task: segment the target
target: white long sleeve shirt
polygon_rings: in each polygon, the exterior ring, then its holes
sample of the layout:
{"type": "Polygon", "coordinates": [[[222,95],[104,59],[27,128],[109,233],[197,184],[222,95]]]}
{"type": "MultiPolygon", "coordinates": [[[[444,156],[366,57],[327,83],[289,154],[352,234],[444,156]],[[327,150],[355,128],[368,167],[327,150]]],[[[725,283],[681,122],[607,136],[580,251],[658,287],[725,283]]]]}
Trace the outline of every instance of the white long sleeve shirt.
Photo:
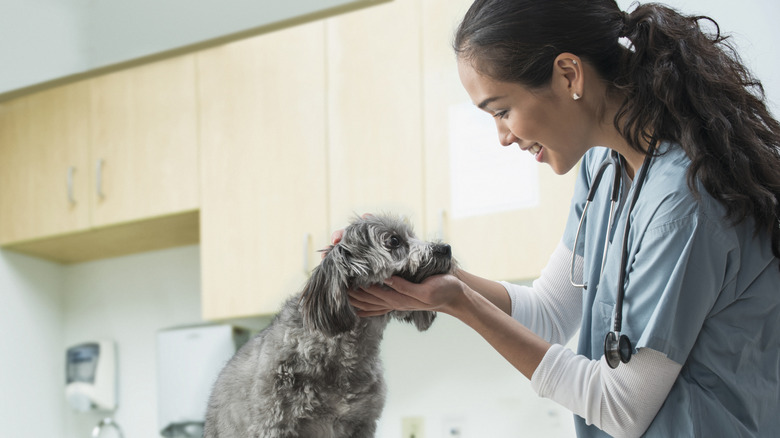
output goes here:
{"type": "MultiPolygon", "coordinates": [[[[554,345],[548,351],[532,377],[532,386],[539,395],[553,400],[615,437],[638,437],[646,430],[665,400],[682,367],[658,351],[647,348],[639,349],[629,362],[611,370],[605,359],[591,360],[562,346],[575,334],[580,326],[582,311],[582,291],[570,284],[570,264],[572,253],[565,245],[559,244],[541,275],[531,287],[502,282],[511,299],[512,317],[554,345]]],[[[580,278],[582,270],[582,257],[576,256],[574,278],[580,278]]]]}

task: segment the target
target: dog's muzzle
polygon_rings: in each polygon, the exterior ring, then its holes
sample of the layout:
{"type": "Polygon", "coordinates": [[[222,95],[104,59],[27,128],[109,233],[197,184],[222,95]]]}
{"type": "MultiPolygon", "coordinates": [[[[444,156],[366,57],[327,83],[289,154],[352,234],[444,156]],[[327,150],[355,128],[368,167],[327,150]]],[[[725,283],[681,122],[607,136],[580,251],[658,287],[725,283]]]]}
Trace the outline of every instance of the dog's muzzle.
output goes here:
{"type": "Polygon", "coordinates": [[[433,249],[433,253],[438,256],[442,256],[444,257],[451,258],[452,254],[451,246],[448,244],[436,244],[433,249]]]}

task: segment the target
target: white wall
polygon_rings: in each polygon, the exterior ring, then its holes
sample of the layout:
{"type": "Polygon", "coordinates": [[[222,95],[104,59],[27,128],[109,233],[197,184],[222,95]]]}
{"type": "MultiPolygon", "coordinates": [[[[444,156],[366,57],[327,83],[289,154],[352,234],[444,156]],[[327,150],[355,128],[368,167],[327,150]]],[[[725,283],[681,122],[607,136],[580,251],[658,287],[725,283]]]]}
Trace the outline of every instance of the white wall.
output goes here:
{"type": "Polygon", "coordinates": [[[96,2],[87,0],[84,10],[86,21],[86,32],[90,41],[84,41],[90,68],[106,65],[197,43],[252,29],[304,15],[353,4],[370,3],[364,0],[305,0],[283,1],[231,0],[137,0],[130,2],[123,0],[103,0],[96,2]]]}
{"type": "MultiPolygon", "coordinates": [[[[158,436],[157,425],[156,334],[158,330],[200,322],[200,292],[199,245],[177,248],[73,265],[63,268],[63,319],[61,352],[69,346],[88,341],[103,339],[114,340],[117,344],[119,363],[119,406],[114,418],[124,431],[126,438],[142,438],[158,436]]],[[[87,436],[105,413],[93,413],[85,414],[72,411],[64,402],[64,384],[60,384],[57,396],[64,409],[64,433],[57,435],[67,438],[79,438],[87,436]]]]}
{"type": "Polygon", "coordinates": [[[84,29],[81,16],[72,6],[72,0],[0,0],[0,60],[4,71],[0,78],[0,93],[50,80],[83,70],[86,60],[81,49],[84,29]]]}
{"type": "Polygon", "coordinates": [[[64,380],[64,357],[62,329],[62,268],[58,265],[22,255],[0,250],[0,435],[6,437],[59,437],[62,427],[61,384],[64,380]]]}
{"type": "Polygon", "coordinates": [[[280,22],[343,8],[357,8],[389,0],[306,0],[284,1],[230,0],[99,0],[0,0],[0,63],[3,67],[3,73],[0,77],[0,94],[14,90],[131,60],[201,43],[234,34],[251,31],[280,22]]]}

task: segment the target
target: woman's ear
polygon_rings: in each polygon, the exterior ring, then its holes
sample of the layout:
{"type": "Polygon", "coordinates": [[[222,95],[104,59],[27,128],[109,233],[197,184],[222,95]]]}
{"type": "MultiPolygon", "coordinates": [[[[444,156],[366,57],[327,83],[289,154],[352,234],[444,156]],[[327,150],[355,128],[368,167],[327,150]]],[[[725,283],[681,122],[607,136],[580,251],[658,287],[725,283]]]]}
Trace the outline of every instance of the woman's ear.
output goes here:
{"type": "Polygon", "coordinates": [[[583,97],[584,83],[584,70],[581,59],[577,56],[570,53],[561,53],[554,59],[553,74],[553,86],[556,91],[567,95],[574,100],[578,100],[583,97]]]}

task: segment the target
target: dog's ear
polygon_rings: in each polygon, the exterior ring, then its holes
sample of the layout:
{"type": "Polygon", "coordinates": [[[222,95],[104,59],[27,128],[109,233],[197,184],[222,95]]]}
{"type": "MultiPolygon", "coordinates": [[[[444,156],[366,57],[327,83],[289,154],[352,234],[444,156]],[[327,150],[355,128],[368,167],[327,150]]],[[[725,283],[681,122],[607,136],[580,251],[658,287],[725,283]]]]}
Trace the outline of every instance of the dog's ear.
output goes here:
{"type": "Polygon", "coordinates": [[[348,291],[349,285],[348,278],[343,269],[343,263],[339,263],[338,258],[343,255],[341,250],[338,246],[331,249],[319,265],[313,272],[302,293],[301,299],[304,324],[331,337],[352,330],[358,322],[358,318],[348,300],[348,291]]]}
{"type": "Polygon", "coordinates": [[[412,311],[406,316],[401,320],[413,324],[420,331],[424,331],[428,329],[432,324],[436,316],[436,312],[430,311],[412,311]]]}

